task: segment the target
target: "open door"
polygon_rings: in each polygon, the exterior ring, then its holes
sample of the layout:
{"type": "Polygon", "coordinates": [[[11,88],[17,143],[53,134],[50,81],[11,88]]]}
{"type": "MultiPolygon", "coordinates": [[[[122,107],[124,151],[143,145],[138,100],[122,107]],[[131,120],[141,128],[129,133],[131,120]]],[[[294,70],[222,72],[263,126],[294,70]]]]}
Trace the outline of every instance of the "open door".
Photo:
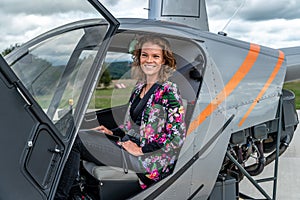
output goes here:
{"type": "MultiPolygon", "coordinates": [[[[1,159],[0,172],[0,199],[12,200],[21,199],[25,200],[42,199],[52,199],[65,163],[75,137],[89,98],[101,69],[101,65],[112,36],[118,28],[119,22],[96,0],[87,0],[86,4],[91,3],[90,7],[99,14],[97,22],[73,23],[46,33],[23,45],[17,50],[8,55],[5,59],[0,55],[0,81],[1,101],[0,108],[1,112],[0,119],[0,155],[1,159]]],[[[77,1],[82,4],[82,0],[77,1]]]]}

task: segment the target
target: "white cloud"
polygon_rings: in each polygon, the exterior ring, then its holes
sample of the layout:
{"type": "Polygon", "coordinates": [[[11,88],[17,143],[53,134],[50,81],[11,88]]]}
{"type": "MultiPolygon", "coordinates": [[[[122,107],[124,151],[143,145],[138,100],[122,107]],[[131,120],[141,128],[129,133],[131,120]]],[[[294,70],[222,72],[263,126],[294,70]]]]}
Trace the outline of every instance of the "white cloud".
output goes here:
{"type": "Polygon", "coordinates": [[[0,52],[7,48],[16,44],[22,44],[31,39],[51,29],[67,23],[82,19],[98,17],[100,16],[99,14],[87,1],[75,0],[62,1],[58,0],[45,0],[41,1],[37,0],[31,0],[26,2],[20,3],[20,0],[4,0],[1,6],[0,11],[0,24],[1,22],[0,31],[0,52]],[[22,6],[15,6],[20,5],[22,6]]]}
{"type": "MultiPolygon", "coordinates": [[[[244,1],[245,3],[229,24],[224,31],[228,33],[228,36],[234,38],[256,43],[275,48],[294,46],[300,46],[299,30],[300,14],[298,7],[300,0],[271,0],[267,1],[253,0],[226,0],[222,1],[216,0],[206,0],[210,31],[216,33],[222,30],[227,22],[244,1]]],[[[57,0],[29,0],[25,3],[21,0],[2,0],[0,10],[0,52],[11,45],[23,43],[35,36],[47,30],[50,23],[51,28],[78,19],[87,13],[78,10],[86,11],[86,6],[77,3],[87,2],[80,0],[69,0],[65,1],[57,0]],[[46,2],[51,2],[48,6],[43,5],[46,2]]],[[[121,18],[125,17],[144,18],[148,17],[148,11],[144,9],[148,7],[148,0],[103,0],[102,2],[114,16],[121,18]]]]}
{"type": "MultiPolygon", "coordinates": [[[[284,19],[290,19],[299,18],[300,11],[299,10],[297,6],[297,1],[293,0],[282,0],[278,1],[272,0],[270,1],[250,0],[246,2],[246,4],[243,9],[243,12],[241,16],[245,19],[257,21],[256,20],[262,21],[261,20],[277,19],[275,18],[284,19]]],[[[298,2],[298,6],[299,4],[300,2],[298,2]]]]}
{"type": "Polygon", "coordinates": [[[147,18],[148,14],[148,10],[143,9],[148,7],[148,1],[146,0],[141,1],[141,0],[135,1],[137,0],[119,0],[118,3],[113,6],[110,6],[107,4],[105,2],[109,2],[111,0],[106,0],[103,4],[104,4],[105,7],[107,5],[107,7],[113,15],[119,18],[124,18],[128,17],[135,18],[147,18]]]}
{"type": "MultiPolygon", "coordinates": [[[[253,0],[248,0],[235,16],[231,21],[224,31],[228,34],[228,36],[249,42],[253,42],[259,44],[274,48],[278,48],[296,46],[300,46],[300,39],[299,35],[300,29],[300,11],[296,5],[299,5],[300,0],[285,0],[279,1],[271,0],[267,1],[253,0]]],[[[207,0],[207,7],[209,18],[209,23],[210,31],[216,33],[222,30],[228,21],[243,1],[233,0],[226,0],[222,2],[215,0],[207,0]]]]}
{"type": "MultiPolygon", "coordinates": [[[[12,45],[21,44],[46,31],[64,24],[84,18],[92,18],[100,16],[97,11],[93,9],[94,13],[89,15],[91,7],[87,1],[77,0],[69,0],[65,1],[57,0],[29,0],[25,3],[21,0],[3,0],[0,9],[0,52],[12,45]]],[[[147,1],[123,0],[106,0],[102,2],[104,6],[106,6],[115,17],[132,17],[147,18],[147,11],[142,9],[148,5],[147,1]]]]}
{"type": "Polygon", "coordinates": [[[64,1],[58,0],[30,0],[26,1],[20,0],[1,0],[1,7],[0,12],[13,14],[17,14],[22,13],[31,14],[50,15],[54,13],[62,13],[67,12],[71,10],[76,11],[88,11],[90,6],[91,5],[87,2],[89,1],[68,0],[64,1]]]}

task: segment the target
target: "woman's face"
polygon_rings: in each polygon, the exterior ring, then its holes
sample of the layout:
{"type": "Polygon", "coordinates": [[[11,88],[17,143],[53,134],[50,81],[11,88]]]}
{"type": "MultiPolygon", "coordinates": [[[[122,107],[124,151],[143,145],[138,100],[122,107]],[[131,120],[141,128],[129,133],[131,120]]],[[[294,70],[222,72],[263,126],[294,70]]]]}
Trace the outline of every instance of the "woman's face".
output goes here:
{"type": "Polygon", "coordinates": [[[142,71],[146,74],[147,78],[147,79],[151,78],[151,80],[158,80],[159,72],[161,68],[165,61],[164,61],[162,48],[158,45],[154,44],[150,42],[147,42],[143,44],[141,51],[140,62],[142,71]]]}

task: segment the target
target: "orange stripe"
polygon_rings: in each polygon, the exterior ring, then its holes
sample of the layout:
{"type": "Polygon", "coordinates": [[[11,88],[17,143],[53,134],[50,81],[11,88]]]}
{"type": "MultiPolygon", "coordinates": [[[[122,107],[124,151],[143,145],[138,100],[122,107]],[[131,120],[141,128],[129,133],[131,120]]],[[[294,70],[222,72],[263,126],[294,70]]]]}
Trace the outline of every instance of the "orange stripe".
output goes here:
{"type": "Polygon", "coordinates": [[[207,117],[211,115],[214,111],[238,85],[241,81],[248,73],[256,61],[260,51],[260,46],[255,44],[250,44],[250,48],[248,53],[244,61],[237,71],[229,81],[223,89],[199,115],[190,123],[189,128],[187,134],[188,135],[196,129],[207,117]]]}
{"type": "Polygon", "coordinates": [[[250,107],[242,119],[239,124],[239,127],[242,126],[242,125],[254,108],[263,95],[269,87],[272,82],[276,76],[279,70],[282,65],[284,58],[284,53],[281,51],[279,51],[279,55],[277,63],[272,73],[262,89],[258,95],[255,100],[250,107]]]}

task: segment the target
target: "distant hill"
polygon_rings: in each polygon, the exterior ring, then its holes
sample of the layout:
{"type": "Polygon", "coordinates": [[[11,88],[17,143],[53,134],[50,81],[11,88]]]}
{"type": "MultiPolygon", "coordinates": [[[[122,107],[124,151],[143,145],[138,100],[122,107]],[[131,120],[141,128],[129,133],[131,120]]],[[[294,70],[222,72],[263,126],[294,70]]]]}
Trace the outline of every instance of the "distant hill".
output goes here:
{"type": "Polygon", "coordinates": [[[122,77],[123,79],[130,78],[131,63],[127,62],[129,61],[124,61],[122,62],[118,62],[106,63],[107,67],[108,65],[108,70],[110,73],[112,79],[120,79],[122,77]]]}

